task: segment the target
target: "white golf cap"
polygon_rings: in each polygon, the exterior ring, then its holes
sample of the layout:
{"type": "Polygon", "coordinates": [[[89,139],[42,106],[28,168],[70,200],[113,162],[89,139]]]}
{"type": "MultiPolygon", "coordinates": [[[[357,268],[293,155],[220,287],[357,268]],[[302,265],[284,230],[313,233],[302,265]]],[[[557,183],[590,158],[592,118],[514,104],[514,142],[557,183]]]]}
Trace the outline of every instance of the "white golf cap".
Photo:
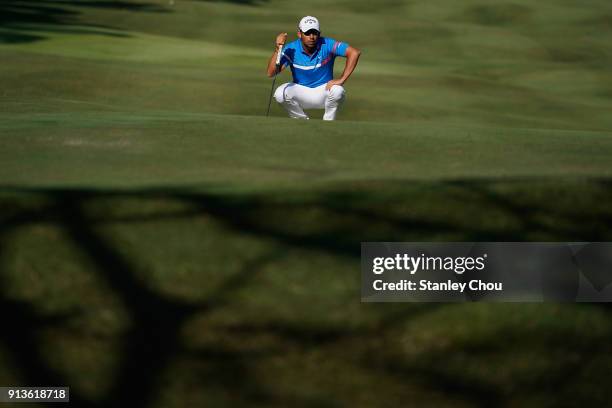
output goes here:
{"type": "Polygon", "coordinates": [[[298,26],[301,31],[305,33],[306,32],[312,29],[314,29],[320,32],[320,27],[319,22],[317,18],[312,16],[306,16],[301,19],[299,24],[298,26]]]}

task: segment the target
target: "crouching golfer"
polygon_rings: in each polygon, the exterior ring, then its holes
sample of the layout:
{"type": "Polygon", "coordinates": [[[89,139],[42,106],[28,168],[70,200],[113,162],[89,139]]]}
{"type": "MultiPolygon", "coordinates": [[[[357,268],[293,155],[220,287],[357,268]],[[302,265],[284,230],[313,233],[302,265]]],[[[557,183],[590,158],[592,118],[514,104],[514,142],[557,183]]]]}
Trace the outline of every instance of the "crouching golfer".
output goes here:
{"type": "Polygon", "coordinates": [[[293,82],[284,84],[278,87],[274,94],[275,100],[285,108],[291,118],[302,119],[310,119],[303,109],[326,109],[322,120],[335,120],[338,108],[345,98],[345,90],[343,86],[356,67],[361,52],[343,42],[321,36],[319,21],[315,17],[306,16],[299,22],[297,34],[298,39],[286,45],[287,32],[279,34],[276,39],[276,50],[269,61],[267,70],[268,76],[272,77],[277,74],[276,60],[278,51],[282,46],[282,55],[280,61],[280,70],[289,65],[292,72],[293,82]],[[340,78],[333,80],[333,72],[334,60],[338,56],[347,58],[344,70],[340,78]]]}

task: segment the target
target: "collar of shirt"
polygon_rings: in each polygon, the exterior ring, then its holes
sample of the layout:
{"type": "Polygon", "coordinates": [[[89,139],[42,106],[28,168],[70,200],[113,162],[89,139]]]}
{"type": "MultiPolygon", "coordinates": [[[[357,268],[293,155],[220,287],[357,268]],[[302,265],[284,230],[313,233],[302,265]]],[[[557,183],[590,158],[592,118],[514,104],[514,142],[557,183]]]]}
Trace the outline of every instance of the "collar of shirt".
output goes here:
{"type": "Polygon", "coordinates": [[[300,40],[301,51],[303,54],[309,57],[312,59],[317,55],[320,50],[322,44],[322,40],[320,36],[319,39],[317,41],[317,45],[315,50],[312,54],[308,54],[304,48],[304,46],[300,40]]]}

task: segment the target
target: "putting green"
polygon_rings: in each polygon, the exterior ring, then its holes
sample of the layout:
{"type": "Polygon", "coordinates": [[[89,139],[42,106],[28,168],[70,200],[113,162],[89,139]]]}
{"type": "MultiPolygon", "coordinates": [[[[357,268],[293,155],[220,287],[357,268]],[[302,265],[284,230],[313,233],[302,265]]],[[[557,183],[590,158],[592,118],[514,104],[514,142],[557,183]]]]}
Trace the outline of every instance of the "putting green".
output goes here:
{"type": "MultiPolygon", "coordinates": [[[[0,385],[70,385],[73,405],[86,407],[283,406],[560,406],[574,401],[590,406],[606,406],[611,331],[609,310],[601,305],[541,304],[360,304],[360,241],[612,241],[612,53],[612,6],[604,0],[528,2],[359,0],[292,2],[258,0],[62,1],[6,0],[0,6],[0,292],[4,327],[0,335],[0,385]],[[325,34],[362,49],[360,64],[346,86],[349,96],[337,122],[293,121],[277,106],[264,118],[271,84],[264,72],[277,32],[292,32],[299,17],[308,14],[319,16],[325,34]]],[[[291,79],[283,72],[276,84],[291,79]]]]}

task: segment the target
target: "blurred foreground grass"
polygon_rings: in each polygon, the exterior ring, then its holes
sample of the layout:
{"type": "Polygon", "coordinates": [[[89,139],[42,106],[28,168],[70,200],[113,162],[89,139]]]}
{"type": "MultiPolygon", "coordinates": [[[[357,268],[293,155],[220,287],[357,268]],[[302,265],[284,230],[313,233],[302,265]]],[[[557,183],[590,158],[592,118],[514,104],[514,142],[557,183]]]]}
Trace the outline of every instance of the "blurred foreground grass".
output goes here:
{"type": "Polygon", "coordinates": [[[70,384],[73,402],[79,406],[288,406],[402,405],[405,401],[424,406],[488,406],[492,405],[559,406],[569,399],[605,405],[610,351],[610,309],[601,305],[526,304],[360,304],[359,299],[359,241],[364,240],[424,241],[433,240],[611,240],[612,198],[609,180],[537,181],[459,180],[452,182],[370,182],[319,190],[237,194],[175,189],[144,190],[50,189],[7,190],[2,194],[1,267],[4,324],[0,377],[2,384],[70,384]]]}

